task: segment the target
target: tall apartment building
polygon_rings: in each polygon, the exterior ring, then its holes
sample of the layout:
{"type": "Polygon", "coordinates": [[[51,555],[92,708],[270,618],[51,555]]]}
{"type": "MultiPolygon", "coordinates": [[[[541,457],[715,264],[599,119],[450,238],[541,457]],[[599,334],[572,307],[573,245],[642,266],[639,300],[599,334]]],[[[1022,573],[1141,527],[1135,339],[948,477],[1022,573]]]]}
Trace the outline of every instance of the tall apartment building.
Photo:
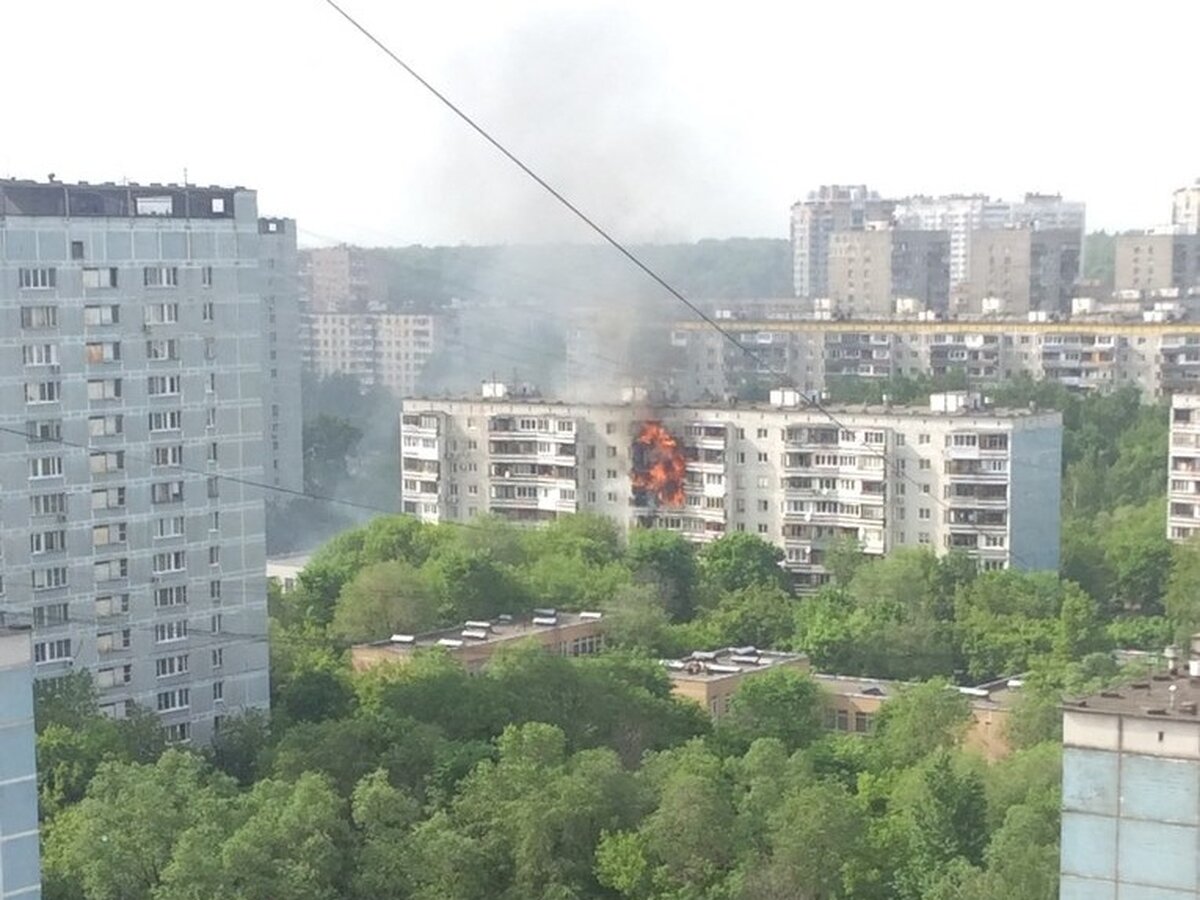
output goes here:
{"type": "Polygon", "coordinates": [[[1169,539],[1177,541],[1187,541],[1200,532],[1200,394],[1175,393],[1171,400],[1169,435],[1169,457],[1168,514],[1167,529],[1169,539]]]}
{"type": "Polygon", "coordinates": [[[1171,298],[1200,294],[1200,233],[1149,232],[1118,235],[1115,240],[1114,255],[1114,286],[1117,291],[1137,291],[1141,296],[1171,298]]]}
{"type": "Polygon", "coordinates": [[[1035,230],[1064,230],[1076,232],[1081,246],[1085,228],[1086,209],[1084,203],[1064,201],[1060,195],[1046,195],[1029,193],[1020,201],[993,200],[982,194],[908,197],[897,203],[895,218],[900,227],[948,232],[950,237],[950,277],[952,288],[965,284],[970,276],[973,235],[976,231],[1023,227],[1035,230]]]}
{"type": "Polygon", "coordinates": [[[1171,671],[1063,705],[1063,726],[1060,894],[1061,900],[1093,900],[1127,898],[1178,900],[1200,896],[1200,723],[1200,661],[1193,646],[1193,658],[1187,672],[1171,671]]]}
{"type": "Polygon", "coordinates": [[[1192,184],[1173,191],[1172,204],[1172,224],[1177,231],[1187,234],[1200,234],[1200,178],[1192,184]]]}
{"type": "Polygon", "coordinates": [[[975,231],[971,235],[971,251],[966,284],[955,299],[956,312],[973,316],[998,314],[1023,315],[1032,312],[1070,314],[1073,285],[1079,272],[1082,243],[1080,232],[1063,229],[1036,230],[1026,227],[975,231]]]}
{"type": "Polygon", "coordinates": [[[793,250],[794,290],[797,297],[808,298],[826,297],[828,291],[827,270],[831,235],[837,232],[863,230],[869,222],[889,222],[894,204],[863,186],[826,185],[809,194],[807,198],[794,204],[791,210],[791,237],[793,250]]]}
{"type": "Polygon", "coordinates": [[[802,588],[825,582],[824,555],[833,540],[853,536],[867,554],[880,555],[903,545],[965,551],[987,568],[1055,569],[1058,562],[1058,500],[1062,432],[1059,414],[983,409],[965,395],[937,395],[937,408],[839,407],[832,410],[838,425],[820,411],[801,407],[795,391],[774,392],[775,404],[721,407],[576,404],[513,399],[489,385],[490,398],[404,401],[401,431],[404,510],[427,521],[467,521],[486,512],[529,525],[584,511],[607,516],[624,532],[637,527],[665,528],[702,542],[736,530],[757,534],[784,549],[787,567],[802,588]]]}
{"type": "Polygon", "coordinates": [[[736,339],[736,344],[702,322],[676,322],[670,338],[670,351],[680,368],[674,379],[683,400],[729,396],[748,386],[784,376],[808,393],[820,393],[844,377],[886,380],[898,376],[963,374],[971,388],[982,388],[1020,374],[1052,381],[1073,389],[1106,391],[1133,385],[1150,401],[1177,391],[1195,391],[1200,385],[1200,322],[1075,318],[1069,321],[1031,321],[1027,319],[938,320],[911,318],[889,320],[827,321],[810,319],[722,320],[722,329],[736,339]]]}
{"type": "Polygon", "coordinates": [[[171,740],[207,739],[225,714],[268,704],[263,496],[247,483],[264,479],[262,347],[260,293],[261,233],[254,192],[239,188],[2,182],[0,186],[0,520],[4,616],[32,624],[37,677],[51,678],[84,668],[94,674],[104,712],[120,717],[131,702],[158,712],[171,740]]]}
{"type": "Polygon", "coordinates": [[[41,897],[38,824],[38,796],[35,757],[35,734],[33,700],[33,653],[29,630],[0,627],[0,900],[37,900],[41,897]]]}
{"type": "Polygon", "coordinates": [[[303,356],[307,369],[315,375],[347,374],[356,377],[364,384],[386,387],[400,397],[414,394],[426,365],[450,338],[453,326],[449,316],[424,313],[393,313],[374,312],[358,314],[318,313],[305,316],[303,356]]]}
{"type": "MultiPolygon", "coordinates": [[[[260,277],[261,283],[260,331],[262,336],[262,395],[264,439],[264,469],[267,482],[294,492],[304,487],[302,435],[301,356],[296,349],[301,337],[301,315],[299,299],[296,223],[293,219],[264,218],[259,220],[260,277]]],[[[273,502],[273,496],[268,494],[267,501],[273,502]]]]}
{"type": "Polygon", "coordinates": [[[300,255],[301,269],[310,311],[314,313],[341,313],[364,312],[374,305],[385,305],[388,301],[388,282],[385,261],[378,251],[342,245],[335,247],[307,249],[300,255]]]}
{"type": "Polygon", "coordinates": [[[897,300],[916,301],[919,308],[945,312],[949,302],[949,236],[947,232],[921,231],[887,228],[873,228],[859,231],[836,232],[830,236],[827,266],[827,290],[830,314],[850,318],[888,317],[895,313],[897,300]]]}

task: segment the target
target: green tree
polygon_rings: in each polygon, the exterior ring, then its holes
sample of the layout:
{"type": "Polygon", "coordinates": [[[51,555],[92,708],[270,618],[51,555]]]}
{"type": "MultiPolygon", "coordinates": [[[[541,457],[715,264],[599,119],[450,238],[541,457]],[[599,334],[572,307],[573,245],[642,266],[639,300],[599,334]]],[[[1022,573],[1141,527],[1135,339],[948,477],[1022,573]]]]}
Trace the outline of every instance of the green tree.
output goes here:
{"type": "Polygon", "coordinates": [[[718,734],[744,750],[757,738],[773,738],[779,740],[789,752],[806,746],[822,733],[824,704],[821,688],[806,674],[793,670],[780,668],[761,673],[744,681],[732,698],[729,713],[721,722],[718,734]]]}
{"type": "Polygon", "coordinates": [[[855,574],[866,560],[861,545],[857,539],[851,536],[836,539],[827,551],[824,564],[826,569],[832,576],[835,584],[839,586],[846,586],[850,584],[855,574]]]}
{"type": "Polygon", "coordinates": [[[700,555],[700,569],[703,594],[712,599],[756,585],[774,586],[786,589],[786,576],[780,567],[784,552],[755,535],[743,532],[734,532],[723,536],[705,546],[700,555]]]}
{"type": "Polygon", "coordinates": [[[904,690],[884,705],[876,719],[874,749],[884,766],[908,767],[934,751],[955,746],[961,740],[970,719],[970,707],[965,697],[942,681],[933,680],[904,690]]]}
{"type": "Polygon", "coordinates": [[[1172,563],[1165,596],[1165,612],[1174,629],[1177,639],[1185,643],[1190,636],[1200,630],[1200,540],[1193,539],[1185,543],[1175,545],[1172,552],[1172,563]]]}
{"type": "Polygon", "coordinates": [[[303,424],[302,441],[304,452],[305,487],[307,492],[327,495],[337,489],[338,485],[349,476],[346,460],[352,456],[363,435],[362,431],[346,420],[333,415],[321,414],[314,419],[303,424]]]}
{"type": "Polygon", "coordinates": [[[342,588],[330,628],[333,634],[349,642],[358,642],[384,638],[396,632],[418,633],[432,627],[437,622],[438,600],[425,572],[404,561],[395,560],[373,564],[361,570],[356,577],[342,588]]]}
{"type": "Polygon", "coordinates": [[[693,615],[699,576],[699,570],[694,546],[678,533],[652,529],[636,529],[630,533],[625,560],[637,583],[651,585],[660,597],[669,616],[678,621],[687,621],[693,615]]]}
{"type": "Polygon", "coordinates": [[[766,649],[785,647],[791,645],[795,626],[795,601],[776,584],[756,583],[724,595],[717,606],[704,618],[704,624],[719,644],[726,646],[751,646],[766,649]]]}

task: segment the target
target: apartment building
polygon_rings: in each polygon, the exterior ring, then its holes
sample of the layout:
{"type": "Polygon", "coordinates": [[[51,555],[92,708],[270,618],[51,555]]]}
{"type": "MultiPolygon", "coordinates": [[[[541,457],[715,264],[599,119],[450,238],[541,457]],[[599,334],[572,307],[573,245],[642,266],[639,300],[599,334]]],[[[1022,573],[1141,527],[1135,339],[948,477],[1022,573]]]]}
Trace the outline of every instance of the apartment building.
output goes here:
{"type": "Polygon", "coordinates": [[[408,396],[417,391],[421,376],[430,360],[452,337],[452,324],[449,316],[424,313],[398,313],[370,312],[361,314],[329,313],[311,314],[305,317],[303,356],[306,368],[317,376],[347,374],[359,379],[364,384],[385,387],[399,397],[408,396]]]}
{"type": "Polygon", "coordinates": [[[865,186],[825,185],[810,193],[807,198],[794,204],[791,209],[791,237],[793,250],[794,290],[797,297],[808,298],[825,297],[828,293],[827,273],[831,236],[839,232],[864,230],[869,223],[887,223],[891,218],[894,202],[882,199],[877,192],[871,191],[865,186]]]}
{"type": "Polygon", "coordinates": [[[0,900],[39,900],[41,895],[38,823],[38,794],[35,758],[35,734],[33,700],[33,648],[28,628],[17,629],[0,626],[0,900]]]}
{"type": "Polygon", "coordinates": [[[1200,532],[1200,394],[1178,394],[1172,395],[1169,432],[1169,470],[1167,531],[1169,540],[1187,541],[1200,532]]]}
{"type": "MultiPolygon", "coordinates": [[[[295,351],[301,334],[296,227],[295,220],[283,218],[261,218],[259,222],[260,278],[261,305],[259,322],[262,344],[262,418],[264,433],[264,469],[267,482],[290,491],[298,491],[304,488],[302,435],[301,356],[295,351]]],[[[267,502],[275,502],[275,495],[268,495],[267,502]]]]}
{"type": "Polygon", "coordinates": [[[954,299],[955,312],[967,315],[1024,315],[1032,312],[1070,314],[1073,285],[1080,271],[1082,240],[1081,232],[1065,229],[1035,229],[1027,227],[980,230],[971,233],[967,281],[954,299]]]}
{"type": "Polygon", "coordinates": [[[949,195],[937,197],[913,196],[897,202],[894,221],[901,227],[932,231],[946,231],[949,235],[950,250],[949,275],[952,287],[956,289],[967,282],[969,278],[974,232],[1022,227],[1034,230],[1067,230],[1077,234],[1081,245],[1085,227],[1085,204],[1063,200],[1061,196],[1029,193],[1020,201],[993,200],[984,194],[949,195]]]}
{"type": "MultiPolygon", "coordinates": [[[[833,316],[850,318],[891,316],[896,310],[897,301],[906,301],[922,310],[947,311],[950,296],[949,265],[950,242],[948,232],[906,230],[890,228],[872,228],[867,230],[838,232],[830,235],[828,259],[827,310],[833,316]]],[[[827,308],[818,298],[817,309],[827,308]]]]}
{"type": "Polygon", "coordinates": [[[1200,897],[1200,717],[1200,662],[1194,637],[1191,660],[1185,672],[1175,669],[1063,705],[1062,799],[1060,897],[1064,900],[1140,897],[1168,900],[1200,897]]]}
{"type": "Polygon", "coordinates": [[[225,715],[268,704],[263,492],[246,484],[264,479],[261,295],[262,235],[254,191],[237,188],[154,185],[97,185],[0,181],[0,437],[0,550],[4,615],[11,621],[32,623],[36,676],[48,679],[85,668],[94,675],[104,712],[121,717],[132,702],[159,713],[170,740],[207,739],[225,715]]]}
{"type": "Polygon", "coordinates": [[[1200,295],[1200,233],[1156,232],[1131,233],[1116,236],[1114,251],[1114,286],[1117,293],[1134,292],[1141,297],[1171,299],[1200,295]]]}
{"type": "Polygon", "coordinates": [[[459,626],[418,635],[395,634],[384,640],[351,647],[351,663],[355,670],[362,671],[378,665],[406,664],[422,651],[440,649],[473,674],[482,671],[499,650],[525,643],[533,643],[556,655],[575,657],[598,653],[604,648],[603,614],[595,611],[569,612],[552,609],[537,609],[532,617],[500,616],[494,619],[468,621],[459,626]]]}
{"type": "Polygon", "coordinates": [[[1192,184],[1173,191],[1172,202],[1172,224],[1175,230],[1187,234],[1200,234],[1200,178],[1192,184]]]}
{"type": "Polygon", "coordinates": [[[677,322],[671,334],[669,349],[678,369],[674,379],[683,400],[730,396],[751,385],[785,377],[809,394],[819,394],[842,378],[886,380],[898,376],[962,374],[973,388],[984,388],[1020,374],[1059,383],[1071,389],[1105,391],[1133,385],[1150,401],[1177,391],[1197,391],[1200,384],[1200,322],[1125,320],[1096,316],[1060,321],[1001,318],[982,320],[941,320],[913,317],[888,320],[746,319],[722,318],[722,329],[736,339],[736,344],[704,322],[677,322]]]}
{"type": "Polygon", "coordinates": [[[764,650],[753,647],[730,647],[709,651],[696,651],[680,659],[663,661],[674,695],[695,702],[708,712],[714,721],[718,721],[730,712],[732,699],[744,682],[764,672],[785,669],[808,673],[811,668],[806,654],[764,650]]]}
{"type": "Polygon", "coordinates": [[[509,398],[499,386],[485,385],[489,397],[462,400],[406,399],[401,417],[403,510],[427,521],[467,521],[486,512],[529,525],[584,511],[608,516],[623,530],[645,527],[673,530],[702,543],[736,530],[754,533],[779,546],[799,588],[815,587],[827,580],[823,556],[833,540],[853,536],[867,554],[882,555],[899,546],[927,546],[939,552],[959,550],[974,556],[984,568],[1057,569],[1062,419],[1057,413],[982,408],[975,395],[937,395],[931,408],[839,406],[826,412],[804,407],[796,391],[773,391],[772,404],[721,406],[651,406],[645,403],[581,404],[509,398]]]}
{"type": "Polygon", "coordinates": [[[389,299],[386,259],[381,252],[357,247],[343,245],[334,247],[307,249],[300,254],[301,273],[310,313],[342,313],[365,312],[372,307],[386,305],[389,299]]]}

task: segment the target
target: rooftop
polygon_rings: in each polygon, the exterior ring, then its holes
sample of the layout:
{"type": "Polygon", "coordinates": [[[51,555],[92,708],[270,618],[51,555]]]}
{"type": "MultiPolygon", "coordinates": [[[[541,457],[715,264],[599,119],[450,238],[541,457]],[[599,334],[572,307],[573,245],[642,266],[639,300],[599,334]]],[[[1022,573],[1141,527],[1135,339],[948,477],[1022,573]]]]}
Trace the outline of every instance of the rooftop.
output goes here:
{"type": "Polygon", "coordinates": [[[749,646],[745,647],[731,647],[710,651],[695,651],[682,659],[662,661],[672,679],[682,681],[714,681],[752,671],[760,671],[789,664],[808,661],[805,654],[763,650],[749,646]]]}
{"type": "Polygon", "coordinates": [[[1157,674],[1079,699],[1064,701],[1063,706],[1064,711],[1122,715],[1143,718],[1200,721],[1200,676],[1190,677],[1185,670],[1174,669],[1164,674],[1157,674]]]}
{"type": "Polygon", "coordinates": [[[267,558],[266,562],[268,567],[275,566],[302,569],[307,565],[311,558],[311,553],[303,553],[294,555],[274,557],[267,558]]]}
{"type": "Polygon", "coordinates": [[[51,217],[185,218],[232,219],[234,215],[234,196],[245,188],[152,183],[148,185],[107,183],[91,185],[85,182],[69,184],[56,181],[40,182],[28,180],[0,179],[0,217],[40,216],[51,217]]]}
{"type": "MultiPolygon", "coordinates": [[[[829,692],[843,696],[890,698],[895,697],[914,684],[909,682],[881,679],[813,673],[812,677],[829,692]]],[[[967,697],[974,707],[1009,708],[1015,700],[1023,681],[1017,677],[999,679],[976,686],[957,687],[958,692],[967,697]]]]}
{"type": "Polygon", "coordinates": [[[366,646],[389,649],[397,654],[407,654],[419,649],[438,647],[453,651],[461,648],[513,641],[588,622],[597,622],[603,618],[600,612],[566,612],[553,609],[536,609],[532,618],[518,618],[504,614],[494,619],[468,620],[461,625],[420,634],[395,634],[386,640],[372,642],[366,646]]]}

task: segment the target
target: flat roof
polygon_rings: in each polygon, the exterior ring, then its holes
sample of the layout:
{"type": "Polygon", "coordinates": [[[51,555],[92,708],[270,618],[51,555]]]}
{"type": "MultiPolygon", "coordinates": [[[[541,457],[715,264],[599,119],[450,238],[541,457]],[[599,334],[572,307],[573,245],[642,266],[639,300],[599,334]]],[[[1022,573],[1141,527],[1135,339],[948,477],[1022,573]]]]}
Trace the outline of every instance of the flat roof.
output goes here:
{"type": "MultiPolygon", "coordinates": [[[[1061,414],[1055,410],[1045,409],[982,407],[965,407],[946,412],[932,411],[929,404],[907,405],[821,403],[820,407],[804,404],[782,406],[767,403],[685,404],[670,402],[658,402],[651,398],[626,401],[590,402],[515,395],[503,397],[461,396],[433,397],[428,396],[404,398],[403,403],[462,404],[501,407],[507,405],[544,407],[549,410],[567,410],[575,408],[624,410],[633,409],[645,410],[648,416],[659,418],[670,412],[695,413],[700,420],[706,414],[722,414],[741,411],[823,415],[827,412],[845,415],[889,416],[910,418],[949,419],[965,419],[976,418],[1000,420],[1038,418],[1059,418],[1061,414]]],[[[838,426],[826,419],[823,423],[832,429],[838,426]]]]}
{"type": "Polygon", "coordinates": [[[51,217],[187,218],[230,219],[234,218],[234,199],[236,194],[246,188],[152,183],[148,185],[139,184],[39,182],[30,180],[0,179],[0,217],[42,216],[51,217]]]}
{"type": "Polygon", "coordinates": [[[802,653],[762,650],[749,647],[730,647],[709,651],[696,651],[681,659],[661,661],[671,679],[679,681],[698,682],[711,682],[749,672],[756,672],[800,661],[807,661],[807,656],[802,653]]]}
{"type": "MultiPolygon", "coordinates": [[[[839,696],[885,699],[892,698],[917,684],[912,682],[853,676],[813,673],[812,677],[827,690],[839,696]]],[[[1006,677],[974,686],[957,686],[958,692],[967,698],[974,708],[1008,708],[1013,704],[1023,683],[1022,677],[1006,677]]]]}
{"type": "Polygon", "coordinates": [[[1173,673],[1159,674],[1128,682],[1120,686],[1081,698],[1065,701],[1062,705],[1063,711],[1107,714],[1116,714],[1140,718],[1184,720],[1200,722],[1200,678],[1189,678],[1185,670],[1177,670],[1173,673]]]}
{"type": "Polygon", "coordinates": [[[419,634],[395,634],[391,638],[355,646],[386,649],[398,654],[407,654],[416,650],[441,646],[452,651],[468,647],[501,643],[556,631],[562,628],[589,622],[600,622],[602,613],[589,611],[573,612],[542,609],[535,611],[532,617],[514,617],[502,616],[491,619],[469,620],[460,625],[419,634]]]}
{"type": "Polygon", "coordinates": [[[290,567],[302,569],[309,563],[312,553],[304,553],[295,555],[275,557],[271,557],[267,558],[266,563],[267,567],[277,566],[280,567],[290,567]]]}

